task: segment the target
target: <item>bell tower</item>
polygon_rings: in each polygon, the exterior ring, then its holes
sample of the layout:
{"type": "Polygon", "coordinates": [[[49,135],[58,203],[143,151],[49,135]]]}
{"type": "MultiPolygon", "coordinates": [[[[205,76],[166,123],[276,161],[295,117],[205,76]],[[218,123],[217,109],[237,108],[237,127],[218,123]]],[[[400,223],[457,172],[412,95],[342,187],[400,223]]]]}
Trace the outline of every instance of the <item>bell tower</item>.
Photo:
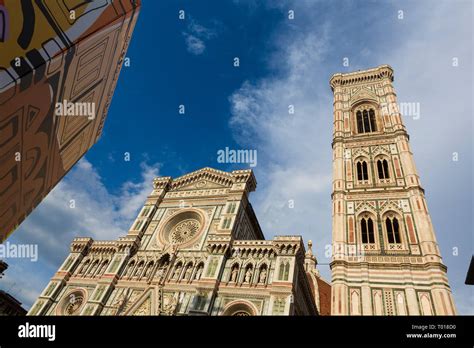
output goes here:
{"type": "Polygon", "coordinates": [[[339,73],[332,76],[330,83],[334,95],[333,148],[332,228],[333,252],[331,263],[332,281],[331,307],[332,315],[455,315],[456,311],[447,277],[447,267],[443,264],[418,174],[409,143],[409,137],[402,121],[393,84],[393,69],[386,64],[376,68],[348,73],[339,73]]]}

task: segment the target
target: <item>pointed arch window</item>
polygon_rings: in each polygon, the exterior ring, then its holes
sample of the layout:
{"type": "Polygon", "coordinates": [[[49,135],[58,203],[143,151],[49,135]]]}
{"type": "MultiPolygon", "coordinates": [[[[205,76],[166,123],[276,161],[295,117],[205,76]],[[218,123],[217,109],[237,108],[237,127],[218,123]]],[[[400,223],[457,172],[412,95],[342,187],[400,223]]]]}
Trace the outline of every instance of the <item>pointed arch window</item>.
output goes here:
{"type": "Polygon", "coordinates": [[[279,271],[278,279],[282,280],[283,279],[284,269],[284,263],[282,262],[281,264],[280,262],[279,271]]]}
{"type": "Polygon", "coordinates": [[[284,276],[284,280],[288,280],[289,278],[290,264],[288,263],[286,263],[285,267],[284,276]]]}
{"type": "Polygon", "coordinates": [[[368,216],[364,216],[360,221],[361,235],[362,243],[365,244],[370,244],[375,243],[374,226],[374,224],[372,218],[368,216]]]}
{"type": "Polygon", "coordinates": [[[366,108],[356,111],[356,115],[357,131],[360,134],[365,133],[376,132],[377,130],[375,110],[372,108],[366,108]]]}
{"type": "Polygon", "coordinates": [[[375,113],[374,109],[369,109],[370,128],[370,131],[373,132],[377,131],[376,124],[375,113]]]}
{"type": "Polygon", "coordinates": [[[135,277],[136,277],[140,276],[145,264],[144,261],[140,261],[137,266],[133,275],[135,277]]]}
{"type": "Polygon", "coordinates": [[[96,270],[99,265],[99,260],[95,260],[91,267],[89,269],[87,273],[90,276],[92,276],[96,270]]]}
{"type": "Polygon", "coordinates": [[[196,271],[194,275],[194,279],[197,280],[199,280],[201,277],[204,266],[203,262],[199,263],[196,269],[196,271]]]}
{"type": "Polygon", "coordinates": [[[109,261],[107,260],[105,260],[101,265],[96,275],[102,276],[105,271],[108,265],[109,261]]]}
{"type": "Polygon", "coordinates": [[[279,274],[278,279],[280,280],[287,281],[289,277],[290,265],[290,263],[288,262],[281,262],[280,265],[279,270],[279,274]]]}
{"type": "Polygon", "coordinates": [[[389,171],[388,161],[385,159],[381,159],[377,160],[377,167],[378,175],[379,179],[389,179],[390,176],[389,171]]]}
{"type": "Polygon", "coordinates": [[[386,217],[385,222],[388,242],[392,244],[397,243],[401,243],[400,230],[400,228],[398,220],[395,216],[388,216],[390,217],[386,217]]]}
{"type": "Polygon", "coordinates": [[[135,266],[135,261],[133,260],[131,261],[130,261],[128,265],[127,276],[131,276],[133,272],[133,270],[135,266]]]}
{"type": "Polygon", "coordinates": [[[364,132],[370,132],[370,126],[369,115],[368,110],[363,110],[363,118],[364,132]]]}
{"type": "Polygon", "coordinates": [[[358,161],[356,166],[357,170],[357,179],[360,181],[368,180],[368,166],[366,161],[358,161]]]}
{"type": "Polygon", "coordinates": [[[356,114],[357,122],[357,129],[358,133],[364,133],[364,129],[363,122],[362,113],[359,109],[356,114]]]}
{"type": "Polygon", "coordinates": [[[89,267],[90,261],[88,258],[84,263],[80,270],[78,274],[80,275],[84,274],[87,268],[89,267]]]}

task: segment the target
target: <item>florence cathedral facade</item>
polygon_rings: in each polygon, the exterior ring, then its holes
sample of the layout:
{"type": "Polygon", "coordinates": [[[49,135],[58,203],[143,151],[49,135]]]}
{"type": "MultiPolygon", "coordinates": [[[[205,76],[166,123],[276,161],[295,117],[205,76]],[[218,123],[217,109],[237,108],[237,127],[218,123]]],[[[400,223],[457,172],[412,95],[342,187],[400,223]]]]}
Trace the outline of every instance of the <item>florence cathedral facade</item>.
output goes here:
{"type": "Polygon", "coordinates": [[[240,170],[229,173],[209,168],[205,168],[176,179],[162,177],[154,179],[152,192],[127,235],[115,241],[95,241],[90,238],[75,238],[71,245],[70,254],[30,310],[29,315],[310,315],[329,315],[330,286],[318,275],[316,259],[311,250],[311,242],[306,253],[301,236],[279,236],[266,241],[247,196],[257,187],[252,170],[240,170]]]}
{"type": "Polygon", "coordinates": [[[209,168],[205,168],[178,178],[160,177],[153,181],[153,190],[127,235],[115,241],[95,241],[90,238],[77,238],[72,242],[69,255],[30,310],[29,315],[455,315],[456,311],[447,277],[447,268],[443,263],[408,140],[408,136],[399,111],[393,85],[393,69],[386,64],[373,69],[333,75],[330,82],[334,97],[332,228],[333,250],[331,264],[332,281],[330,285],[319,276],[310,241],[306,252],[301,236],[278,236],[271,240],[265,240],[249,200],[249,194],[256,189],[256,180],[251,170],[239,170],[229,173],[209,168]]]}

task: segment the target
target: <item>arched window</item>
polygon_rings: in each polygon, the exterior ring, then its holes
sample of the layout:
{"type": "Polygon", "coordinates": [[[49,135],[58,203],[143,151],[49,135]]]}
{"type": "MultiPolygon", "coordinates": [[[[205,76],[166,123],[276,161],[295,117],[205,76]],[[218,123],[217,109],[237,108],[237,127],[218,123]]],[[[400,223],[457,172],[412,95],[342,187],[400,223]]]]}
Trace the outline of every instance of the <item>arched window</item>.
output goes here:
{"type": "Polygon", "coordinates": [[[357,129],[358,133],[364,133],[364,129],[362,115],[361,111],[360,110],[356,112],[357,122],[357,129]]]}
{"type": "Polygon", "coordinates": [[[160,268],[164,268],[168,266],[169,265],[169,261],[170,257],[169,254],[165,254],[165,255],[161,257],[158,263],[158,267],[160,268]]]}
{"type": "Polygon", "coordinates": [[[368,112],[367,110],[363,110],[363,118],[364,132],[370,132],[370,124],[368,112]]]}
{"type": "Polygon", "coordinates": [[[367,162],[365,161],[358,161],[356,166],[357,170],[357,179],[360,181],[368,180],[368,169],[367,162]]]}
{"type": "Polygon", "coordinates": [[[389,171],[388,162],[385,158],[382,162],[383,162],[383,167],[385,175],[385,178],[388,179],[389,177],[389,171]]]}
{"type": "Polygon", "coordinates": [[[109,261],[108,260],[104,260],[98,272],[97,271],[97,275],[101,276],[105,271],[108,265],[109,261]]]}
{"type": "Polygon", "coordinates": [[[195,280],[199,280],[201,277],[204,266],[204,264],[203,263],[199,263],[196,269],[196,271],[194,277],[195,280]]]}
{"type": "Polygon", "coordinates": [[[150,262],[149,262],[146,268],[144,276],[147,277],[149,276],[151,272],[154,265],[154,262],[152,261],[150,262]]]}
{"type": "Polygon", "coordinates": [[[279,275],[278,279],[280,280],[287,281],[289,277],[290,266],[289,262],[281,262],[280,264],[279,271],[279,275]]]}
{"type": "Polygon", "coordinates": [[[385,159],[380,159],[378,160],[377,161],[377,165],[378,175],[379,179],[389,179],[389,172],[388,161],[385,159]]]}
{"type": "Polygon", "coordinates": [[[364,109],[356,111],[356,115],[357,131],[360,134],[364,133],[375,132],[377,129],[375,112],[373,108],[364,108],[364,109]]]}
{"type": "Polygon", "coordinates": [[[377,130],[376,128],[376,124],[375,113],[373,109],[369,109],[370,126],[371,132],[375,132],[377,130]]]}
{"type": "Polygon", "coordinates": [[[360,221],[361,235],[362,243],[367,244],[375,243],[374,228],[374,224],[372,218],[368,216],[364,216],[360,221]]]}
{"type": "Polygon", "coordinates": [[[289,277],[290,265],[289,263],[286,263],[285,268],[284,276],[284,280],[288,280],[289,277]]]}
{"type": "Polygon", "coordinates": [[[81,268],[78,274],[80,275],[84,274],[84,273],[88,267],[90,263],[90,261],[91,260],[87,259],[81,268]]]}
{"type": "Polygon", "coordinates": [[[394,243],[401,243],[399,224],[398,220],[396,217],[392,216],[388,216],[385,220],[387,235],[388,242],[393,244],[394,243]]]}
{"type": "Polygon", "coordinates": [[[135,271],[134,276],[134,277],[138,277],[141,273],[143,269],[144,265],[144,261],[141,261],[138,265],[135,271]]]}
{"type": "Polygon", "coordinates": [[[193,264],[192,262],[188,262],[184,275],[184,279],[187,280],[191,280],[191,277],[193,268],[193,264]]]}
{"type": "Polygon", "coordinates": [[[279,280],[283,280],[284,271],[285,265],[283,262],[281,262],[279,268],[279,273],[278,278],[279,280]]]}
{"type": "Polygon", "coordinates": [[[173,280],[178,280],[182,269],[182,263],[180,260],[176,265],[174,269],[174,271],[172,277],[173,280]]]}
{"type": "Polygon", "coordinates": [[[91,276],[93,275],[99,264],[99,260],[95,260],[93,264],[90,268],[88,272],[88,275],[91,276]]]}

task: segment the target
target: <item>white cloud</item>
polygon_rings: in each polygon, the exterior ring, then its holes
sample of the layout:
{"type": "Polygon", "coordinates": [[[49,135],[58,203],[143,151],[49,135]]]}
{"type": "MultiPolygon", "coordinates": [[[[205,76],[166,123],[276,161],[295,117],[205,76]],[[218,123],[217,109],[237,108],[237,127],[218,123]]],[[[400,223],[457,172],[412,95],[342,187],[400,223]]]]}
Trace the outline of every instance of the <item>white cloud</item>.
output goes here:
{"type": "Polygon", "coordinates": [[[5,277],[2,281],[2,288],[13,287],[13,295],[18,296],[28,307],[32,303],[68,254],[71,241],[76,237],[91,237],[97,240],[114,240],[121,236],[126,234],[146,198],[152,190],[152,181],[159,171],[159,164],[150,165],[141,162],[141,178],[139,182],[128,181],[122,184],[118,193],[111,192],[106,188],[100,175],[90,162],[83,158],[75,166],[71,171],[50,193],[13,235],[9,240],[12,243],[37,244],[39,256],[36,263],[21,259],[6,259],[10,266],[5,273],[5,277]]]}
{"type": "Polygon", "coordinates": [[[322,256],[325,245],[331,243],[330,222],[331,153],[330,149],[332,116],[331,108],[332,102],[328,93],[328,82],[322,80],[320,61],[329,49],[328,25],[320,22],[309,30],[293,30],[290,36],[287,30],[276,36],[278,53],[269,58],[269,63],[276,71],[276,75],[254,82],[247,81],[230,97],[232,117],[230,123],[238,142],[243,144],[252,139],[259,152],[259,164],[255,170],[259,186],[255,195],[257,215],[267,238],[280,234],[290,234],[303,235],[306,241],[311,238],[319,255],[319,263],[329,263],[322,256]],[[294,106],[294,114],[289,112],[294,106]]]}
{"type": "Polygon", "coordinates": [[[214,21],[214,26],[217,27],[212,29],[204,26],[198,23],[192,18],[190,17],[188,26],[186,31],[182,33],[184,37],[187,50],[191,53],[195,55],[199,55],[203,54],[206,49],[206,45],[205,42],[216,37],[217,35],[217,29],[221,23],[214,21]]]}
{"type": "Polygon", "coordinates": [[[204,41],[193,35],[189,34],[185,32],[183,34],[185,38],[186,47],[189,52],[195,55],[199,55],[203,53],[205,51],[206,47],[204,41]]]}

